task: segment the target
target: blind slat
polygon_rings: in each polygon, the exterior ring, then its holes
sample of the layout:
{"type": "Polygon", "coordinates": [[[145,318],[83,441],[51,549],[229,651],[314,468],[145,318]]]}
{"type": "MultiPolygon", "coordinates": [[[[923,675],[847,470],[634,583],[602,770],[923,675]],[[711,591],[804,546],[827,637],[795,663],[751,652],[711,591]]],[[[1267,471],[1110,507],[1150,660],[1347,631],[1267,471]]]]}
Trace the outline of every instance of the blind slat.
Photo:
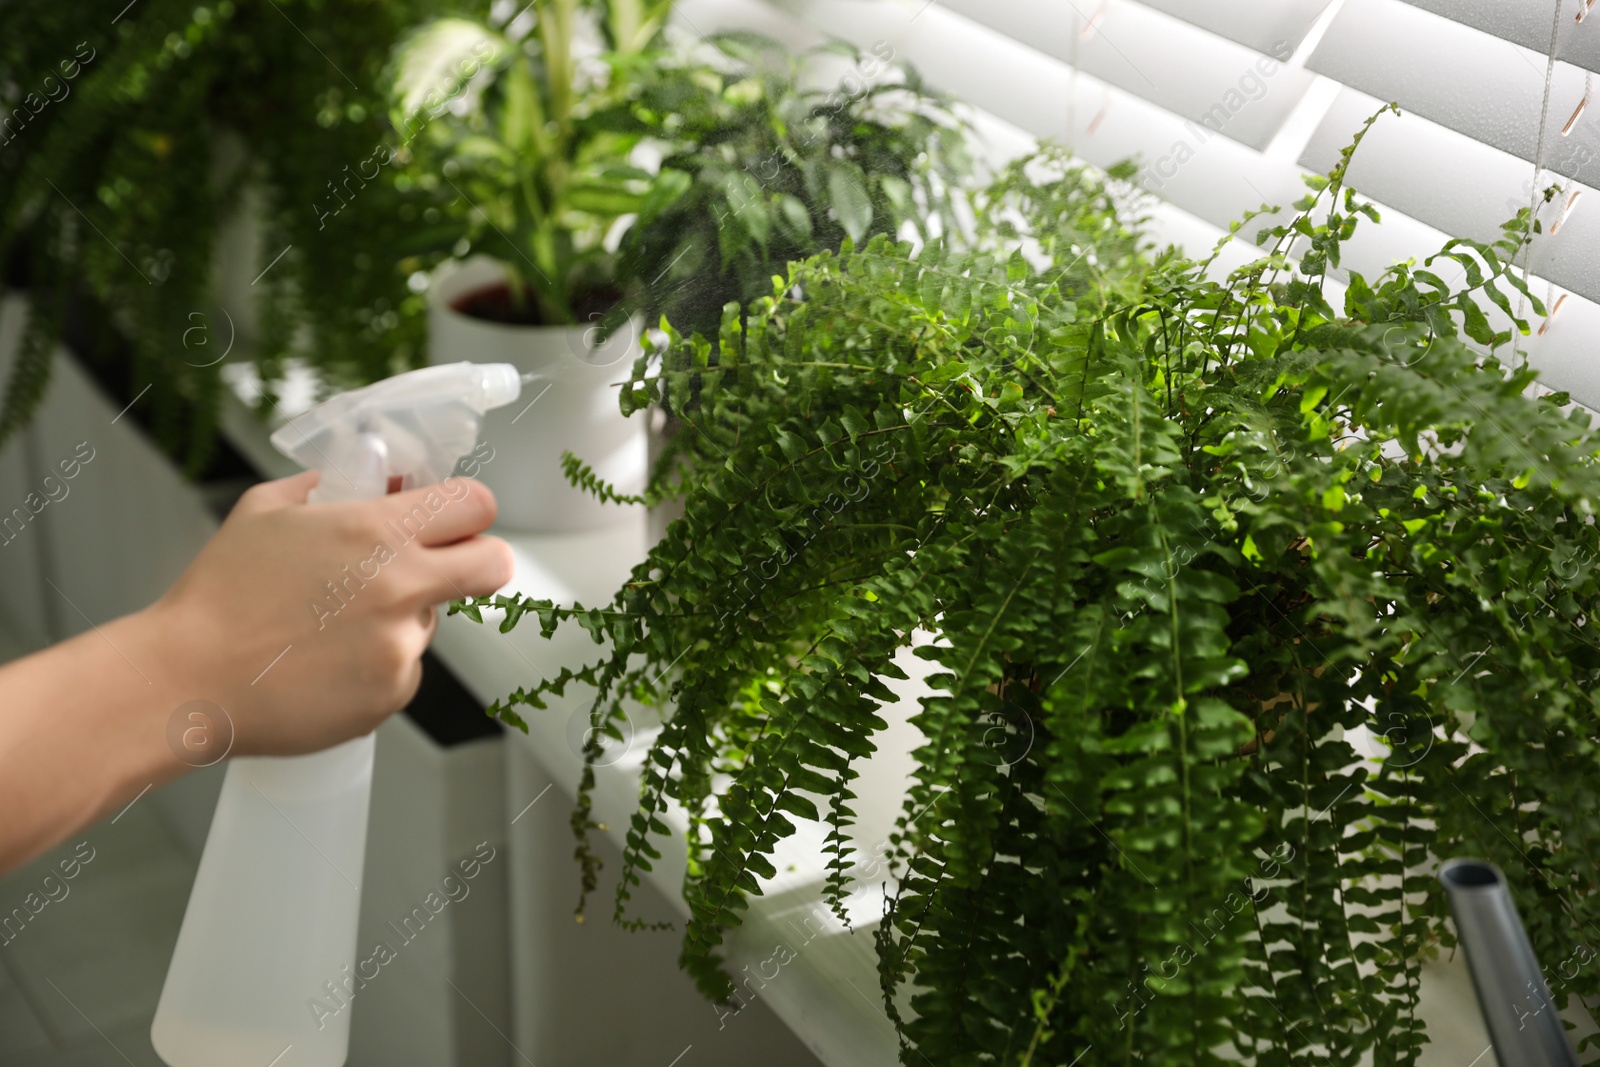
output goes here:
{"type": "Polygon", "coordinates": [[[1233,139],[1259,149],[1268,144],[1314,80],[1306,70],[1283,66],[1294,50],[1293,35],[1287,32],[1267,42],[1257,51],[1136,3],[1108,4],[1103,15],[1084,15],[1071,4],[1042,4],[1035,0],[943,0],[944,7],[1195,123],[1205,123],[1233,139]]]}
{"type": "MultiPolygon", "coordinates": [[[[1539,371],[1541,381],[1551,388],[1570,392],[1574,400],[1593,410],[1600,411],[1600,376],[1596,367],[1596,338],[1600,336],[1600,305],[1575,296],[1563,301],[1547,325],[1545,334],[1523,339],[1520,346],[1527,352],[1529,363],[1539,371]]],[[[1561,294],[1557,292],[1539,294],[1546,304],[1553,307],[1561,294]]]]}
{"type": "Polygon", "coordinates": [[[1600,13],[1580,24],[1575,18],[1584,0],[1470,0],[1405,0],[1410,4],[1517,44],[1543,56],[1548,54],[1553,17],[1558,27],[1556,58],[1594,72],[1600,72],[1600,13]]]}
{"type": "MultiPolygon", "coordinates": [[[[1544,56],[1511,42],[1436,15],[1401,0],[1347,0],[1307,64],[1313,70],[1381,100],[1398,102],[1401,107],[1530,162],[1538,152],[1547,65],[1544,56]]],[[[1559,132],[1586,95],[1586,72],[1567,63],[1556,63],[1546,130],[1544,164],[1553,171],[1575,179],[1600,167],[1600,107],[1589,109],[1565,137],[1559,132]]],[[[1600,18],[1583,28],[1600,34],[1600,18]]],[[[1473,181],[1469,172],[1452,179],[1452,183],[1473,181]]]]}
{"type": "Polygon", "coordinates": [[[1270,54],[1278,41],[1287,41],[1291,51],[1297,47],[1332,0],[1174,0],[1140,0],[1144,5],[1245,46],[1257,52],[1270,54]]]}

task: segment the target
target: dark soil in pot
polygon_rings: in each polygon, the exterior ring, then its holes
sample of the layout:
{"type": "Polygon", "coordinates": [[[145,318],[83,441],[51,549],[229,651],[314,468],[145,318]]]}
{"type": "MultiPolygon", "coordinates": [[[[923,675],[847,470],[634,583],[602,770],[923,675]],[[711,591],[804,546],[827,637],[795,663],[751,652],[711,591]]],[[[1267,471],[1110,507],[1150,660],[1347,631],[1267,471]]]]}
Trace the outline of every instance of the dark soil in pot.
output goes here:
{"type": "MultiPolygon", "coordinates": [[[[469,291],[450,302],[452,310],[469,317],[498,324],[528,326],[562,325],[549,323],[541,313],[537,292],[525,284],[518,300],[510,284],[500,281],[469,291]]],[[[574,304],[575,322],[588,323],[599,319],[620,302],[623,293],[614,287],[604,286],[588,290],[579,295],[574,304]]]]}

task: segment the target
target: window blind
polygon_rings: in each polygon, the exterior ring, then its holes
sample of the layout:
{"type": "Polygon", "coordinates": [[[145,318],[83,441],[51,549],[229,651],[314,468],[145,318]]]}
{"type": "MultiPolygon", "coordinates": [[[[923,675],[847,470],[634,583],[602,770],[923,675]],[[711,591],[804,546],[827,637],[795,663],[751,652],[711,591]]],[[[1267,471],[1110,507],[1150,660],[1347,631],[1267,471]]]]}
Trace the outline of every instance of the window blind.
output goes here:
{"type": "Polygon", "coordinates": [[[700,33],[752,27],[795,43],[838,37],[865,48],[884,41],[930,83],[971,105],[1001,152],[1017,151],[1019,139],[1046,138],[1065,144],[1096,167],[1138,158],[1141,185],[1161,200],[1154,235],[1204,253],[1233,219],[1265,203],[1289,205],[1303,194],[1302,175],[1327,170],[1367,117],[1392,100],[1403,112],[1382,117],[1354,159],[1350,183],[1383,209],[1383,225],[1365,228],[1347,250],[1346,266],[1371,277],[1396,260],[1426,256],[1452,235],[1486,239],[1548,184],[1562,190],[1538,215],[1545,230],[1527,260],[1535,290],[1556,310],[1539,334],[1521,345],[1549,383],[1600,409],[1600,190],[1600,3],[1595,0],[981,0],[682,0],[681,23],[700,33]]]}

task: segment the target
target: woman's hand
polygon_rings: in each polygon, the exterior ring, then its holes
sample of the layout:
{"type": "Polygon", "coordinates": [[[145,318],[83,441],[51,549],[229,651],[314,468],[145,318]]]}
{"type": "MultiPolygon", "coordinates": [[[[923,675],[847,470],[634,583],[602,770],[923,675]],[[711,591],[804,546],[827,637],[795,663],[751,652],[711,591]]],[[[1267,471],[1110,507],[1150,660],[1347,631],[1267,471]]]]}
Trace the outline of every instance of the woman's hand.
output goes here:
{"type": "Polygon", "coordinates": [[[158,685],[171,690],[176,706],[188,700],[206,700],[219,706],[233,723],[233,754],[294,754],[314,751],[369,732],[414,696],[421,679],[420,657],[438,625],[434,605],[459,597],[493,594],[512,579],[512,553],[504,540],[480,535],[497,514],[493,495],[480,483],[462,478],[369,501],[306,505],[318,474],[311,473],[259,485],[246,492],[223,526],[164,597],[144,613],[163,650],[157,657],[158,685]]]}
{"type": "Polygon", "coordinates": [[[251,488],[174,586],[154,605],[0,668],[0,873],[189,769],[231,755],[302,754],[366,734],[410,700],[420,682],[420,657],[436,629],[435,604],[455,598],[491,594],[511,580],[513,560],[507,543],[481,534],[496,516],[494,498],[482,484],[463,479],[366,502],[306,504],[315,472],[251,488]],[[186,706],[200,700],[212,707],[203,747],[189,751],[186,706]]]}

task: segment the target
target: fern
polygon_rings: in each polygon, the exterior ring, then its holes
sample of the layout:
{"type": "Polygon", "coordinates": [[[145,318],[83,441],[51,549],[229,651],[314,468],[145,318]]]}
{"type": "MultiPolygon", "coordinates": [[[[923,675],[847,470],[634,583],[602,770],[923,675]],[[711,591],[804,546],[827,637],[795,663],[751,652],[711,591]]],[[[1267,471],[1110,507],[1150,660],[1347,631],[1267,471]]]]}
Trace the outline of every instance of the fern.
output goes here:
{"type": "MultiPolygon", "coordinates": [[[[1505,294],[1531,295],[1512,264],[1537,227],[1526,210],[1492,243],[1453,241],[1441,252],[1467,279],[1452,289],[1427,261],[1369,280],[1350,272],[1342,309],[1328,295],[1341,244],[1377,212],[1343,185],[1349,154],[1283,220],[1266,217],[1264,255],[1220,281],[1181,256],[1140,251],[1127,190],[1047,155],[1004,176],[978,203],[1004,215],[962,247],[936,241],[916,249],[881,238],[799,263],[710,340],[672,331],[622,394],[625,412],[658,403],[693,416],[678,442],[685,511],[604,611],[522,602],[547,633],[576,619],[603,643],[596,660],[514,695],[529,704],[575,680],[595,686],[594,725],[614,724],[625,698],[671,710],[645,762],[641,805],[627,834],[616,916],[659,853],[669,804],[690,813],[683,963],[709,997],[733,997],[722,948],[801,820],[828,826],[818,874],[829,902],[843,905],[854,770],[873,753],[905,648],[934,665],[914,721],[923,738],[889,854],[885,914],[874,935],[884,1001],[910,1063],[1245,1063],[1414,1064],[1426,1038],[1416,1018],[1421,961],[1454,943],[1430,868],[1452,852],[1488,856],[1507,870],[1542,958],[1564,960],[1600,927],[1600,904],[1588,889],[1600,839],[1594,804],[1600,645],[1592,634],[1600,553],[1600,439],[1562,397],[1532,399],[1534,376],[1509,349],[1528,329],[1505,294]],[[1042,251],[1033,261],[1009,250],[1025,231],[1042,251]]],[[[1600,971],[1578,969],[1561,993],[1600,994],[1600,971]]]]}
{"type": "Polygon", "coordinates": [[[575,487],[594,496],[603,502],[623,504],[643,504],[647,500],[642,496],[620,493],[612,485],[601,478],[574,453],[567,451],[562,454],[561,463],[564,474],[575,487]]]}

